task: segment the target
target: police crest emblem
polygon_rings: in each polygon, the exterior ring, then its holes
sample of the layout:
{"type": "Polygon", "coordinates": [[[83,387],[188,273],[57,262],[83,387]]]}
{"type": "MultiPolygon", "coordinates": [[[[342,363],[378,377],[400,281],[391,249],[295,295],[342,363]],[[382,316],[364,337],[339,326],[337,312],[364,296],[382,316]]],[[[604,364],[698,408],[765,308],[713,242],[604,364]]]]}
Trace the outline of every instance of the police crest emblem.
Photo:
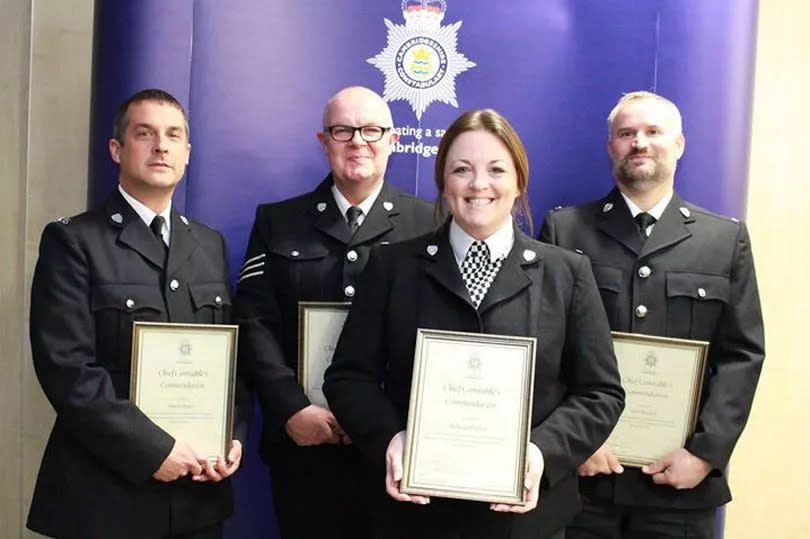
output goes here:
{"type": "Polygon", "coordinates": [[[383,98],[387,101],[406,100],[419,120],[429,105],[435,101],[446,103],[458,108],[455,89],[455,78],[461,73],[477,65],[456,50],[458,31],[462,24],[460,20],[446,26],[441,25],[447,6],[445,0],[403,0],[401,4],[405,25],[396,25],[387,18],[383,20],[388,30],[387,45],[379,54],[367,60],[385,75],[383,98]]]}

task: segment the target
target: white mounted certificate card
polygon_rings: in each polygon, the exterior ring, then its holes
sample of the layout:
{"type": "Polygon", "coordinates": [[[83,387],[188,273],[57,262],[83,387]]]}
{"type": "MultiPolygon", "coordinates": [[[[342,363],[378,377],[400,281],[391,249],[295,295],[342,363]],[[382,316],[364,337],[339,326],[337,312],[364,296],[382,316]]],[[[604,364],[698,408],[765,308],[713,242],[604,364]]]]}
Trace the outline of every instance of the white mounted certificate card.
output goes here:
{"type": "Polygon", "coordinates": [[[175,438],[186,441],[202,456],[213,462],[219,456],[226,457],[232,439],[238,327],[231,325],[212,325],[140,322],[136,321],[133,328],[133,336],[130,387],[130,400],[151,420],[175,438]]]}
{"type": "Polygon", "coordinates": [[[310,402],[323,407],[327,407],[327,402],[322,389],[325,371],[331,363],[337,342],[348,314],[351,303],[345,302],[299,302],[299,353],[298,372],[299,382],[310,402]]]}
{"type": "Polygon", "coordinates": [[[405,493],[512,504],[524,504],[524,486],[527,446],[530,428],[534,377],[536,338],[418,329],[417,335],[404,459],[404,473],[400,489],[405,493]]]}
{"type": "Polygon", "coordinates": [[[622,464],[636,467],[651,464],[672,451],[683,446],[694,431],[709,343],[704,341],[696,341],[617,332],[613,332],[614,348],[622,383],[626,394],[624,411],[607,442],[614,454],[622,464]]]}

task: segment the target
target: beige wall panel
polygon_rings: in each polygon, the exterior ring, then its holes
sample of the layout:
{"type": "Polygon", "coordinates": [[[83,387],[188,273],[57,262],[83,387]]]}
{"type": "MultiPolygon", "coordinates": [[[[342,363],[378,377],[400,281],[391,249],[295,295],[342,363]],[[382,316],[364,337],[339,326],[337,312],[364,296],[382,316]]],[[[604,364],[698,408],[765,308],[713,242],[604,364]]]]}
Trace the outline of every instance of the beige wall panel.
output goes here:
{"type": "Polygon", "coordinates": [[[810,355],[808,349],[810,301],[810,173],[806,164],[810,140],[810,4],[804,0],[760,1],[760,5],[748,213],[766,328],[766,360],[750,420],[731,462],[731,477],[734,500],[728,507],[726,539],[810,538],[810,513],[807,509],[806,492],[810,479],[807,457],[810,453],[810,355]]]}
{"type": "MultiPolygon", "coordinates": [[[[92,52],[93,0],[62,1],[58,0],[32,1],[30,71],[30,84],[27,113],[28,121],[27,173],[25,179],[26,200],[25,239],[20,248],[24,262],[24,306],[19,319],[26,327],[21,356],[22,460],[17,468],[21,477],[20,498],[17,507],[24,524],[43,449],[52,424],[54,415],[36,380],[31,363],[27,334],[28,293],[41,231],[45,224],[63,215],[76,214],[86,209],[92,52]]],[[[16,537],[38,537],[33,533],[23,530],[16,537]]]]}
{"type": "Polygon", "coordinates": [[[0,0],[0,34],[3,38],[0,54],[0,115],[2,122],[0,129],[0,229],[0,259],[4,260],[0,274],[0,303],[4,306],[0,323],[0,361],[3,366],[3,374],[0,378],[0,489],[0,537],[19,537],[22,532],[22,427],[23,336],[25,332],[24,321],[20,314],[24,308],[24,248],[26,147],[28,74],[31,12],[29,3],[10,0],[0,0]]]}

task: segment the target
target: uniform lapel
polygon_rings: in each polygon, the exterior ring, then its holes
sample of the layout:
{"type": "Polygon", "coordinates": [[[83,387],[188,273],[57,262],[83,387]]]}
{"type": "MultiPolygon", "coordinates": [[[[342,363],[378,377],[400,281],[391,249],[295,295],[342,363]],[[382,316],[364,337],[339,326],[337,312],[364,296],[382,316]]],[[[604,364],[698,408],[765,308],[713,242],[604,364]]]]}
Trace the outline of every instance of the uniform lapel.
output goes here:
{"type": "Polygon", "coordinates": [[[613,238],[637,255],[642,251],[643,242],[638,228],[625,202],[618,189],[614,188],[599,204],[596,210],[600,214],[597,218],[599,229],[613,238]]]}
{"type": "Polygon", "coordinates": [[[190,225],[187,219],[181,216],[173,207],[171,213],[171,221],[170,244],[168,259],[168,266],[167,275],[172,275],[183,265],[199,245],[199,242],[190,225]]]}
{"type": "MultiPolygon", "coordinates": [[[[514,244],[510,252],[504,261],[496,277],[483,299],[479,307],[479,312],[483,314],[487,309],[516,295],[531,285],[533,281],[526,272],[526,267],[540,264],[541,256],[537,249],[528,243],[528,238],[518,230],[516,230],[514,244]]],[[[542,273],[535,278],[542,278],[542,273]]]]}
{"type": "Polygon", "coordinates": [[[462,278],[449,241],[449,227],[450,219],[441,228],[429,237],[422,247],[421,256],[428,261],[424,270],[434,281],[451,293],[472,306],[468,292],[462,278]]]}
{"type": "Polygon", "coordinates": [[[331,189],[333,182],[331,174],[318,185],[318,187],[310,194],[310,211],[313,217],[313,221],[314,227],[320,231],[344,244],[348,244],[352,236],[344,217],[340,212],[334,199],[331,189]]]}
{"type": "Polygon", "coordinates": [[[147,226],[135,211],[125,200],[117,188],[108,199],[105,205],[105,210],[108,223],[115,228],[120,230],[118,237],[119,241],[135,251],[158,267],[163,268],[165,261],[165,252],[163,247],[147,226]]]}
{"type": "Polygon", "coordinates": [[[694,222],[694,217],[677,193],[673,193],[673,196],[663,213],[660,220],[654,226],[650,235],[641,250],[640,257],[645,257],[690,237],[691,233],[686,225],[694,222]]]}

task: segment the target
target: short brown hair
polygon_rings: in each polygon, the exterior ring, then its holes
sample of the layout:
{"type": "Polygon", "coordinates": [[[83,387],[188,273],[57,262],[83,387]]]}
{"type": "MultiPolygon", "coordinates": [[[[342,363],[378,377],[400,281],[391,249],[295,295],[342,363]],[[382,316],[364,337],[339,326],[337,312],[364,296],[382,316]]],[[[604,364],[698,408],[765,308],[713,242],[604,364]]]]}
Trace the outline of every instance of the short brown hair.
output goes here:
{"type": "Polygon", "coordinates": [[[124,136],[129,122],[128,111],[130,105],[146,101],[150,101],[167,104],[176,108],[182,112],[184,119],[184,123],[187,139],[190,140],[189,121],[187,113],[178,100],[172,95],[164,90],[156,89],[145,89],[134,94],[125,100],[118,108],[115,115],[113,129],[113,136],[122,146],[124,143],[124,136]]]}

